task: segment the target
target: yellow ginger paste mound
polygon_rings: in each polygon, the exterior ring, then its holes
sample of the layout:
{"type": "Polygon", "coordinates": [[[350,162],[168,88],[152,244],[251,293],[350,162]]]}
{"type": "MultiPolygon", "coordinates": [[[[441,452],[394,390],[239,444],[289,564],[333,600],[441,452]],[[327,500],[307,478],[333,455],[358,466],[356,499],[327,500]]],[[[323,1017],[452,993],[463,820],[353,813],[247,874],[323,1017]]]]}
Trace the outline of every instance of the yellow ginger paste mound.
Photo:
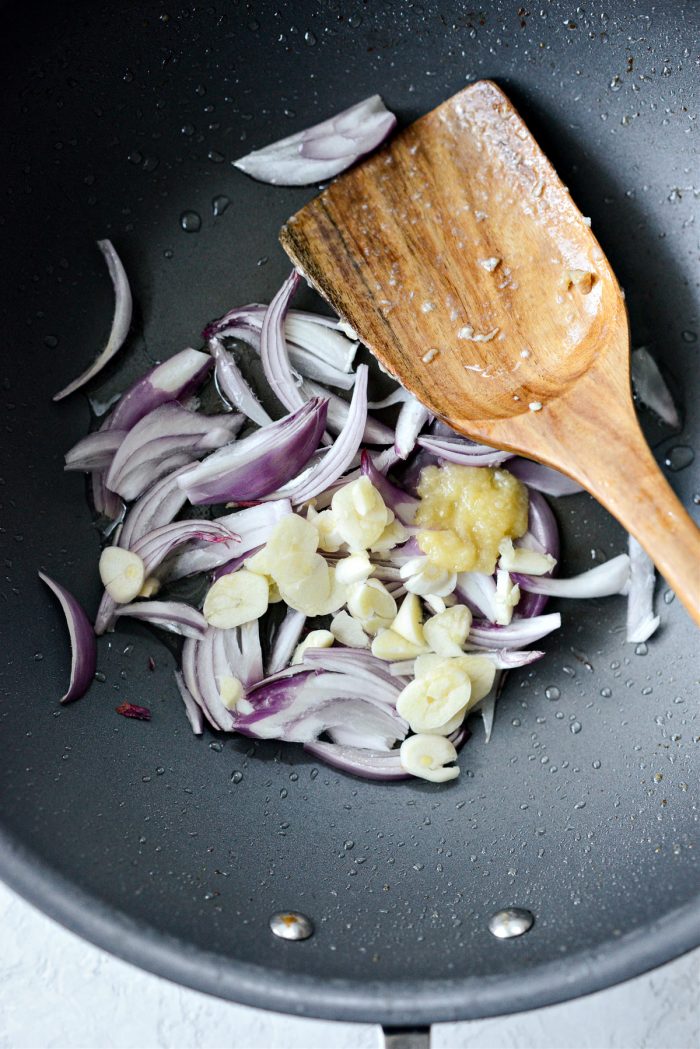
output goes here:
{"type": "Polygon", "coordinates": [[[446,570],[455,572],[470,571],[493,573],[498,555],[499,544],[505,538],[517,539],[526,532],[528,521],[528,497],[526,487],[507,471],[494,468],[463,466],[449,463],[441,467],[429,466],[422,470],[418,490],[421,499],[416,516],[416,523],[425,530],[418,533],[417,540],[422,551],[436,564],[446,570]]]}

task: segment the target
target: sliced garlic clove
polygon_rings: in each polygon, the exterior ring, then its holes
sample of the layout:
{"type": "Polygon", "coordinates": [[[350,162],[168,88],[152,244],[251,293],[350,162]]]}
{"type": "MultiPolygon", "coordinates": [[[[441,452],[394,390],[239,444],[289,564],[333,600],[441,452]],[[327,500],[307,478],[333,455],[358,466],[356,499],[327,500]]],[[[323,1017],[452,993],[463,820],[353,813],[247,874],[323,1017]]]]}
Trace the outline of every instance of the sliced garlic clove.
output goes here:
{"type": "Polygon", "coordinates": [[[307,649],[320,648],[328,648],[332,646],[335,640],[334,636],[329,630],[319,629],[310,632],[307,636],[295,649],[291,660],[291,665],[299,664],[303,662],[304,654],[307,649]]]}
{"type": "Polygon", "coordinates": [[[520,600],[520,590],[518,584],[513,584],[508,572],[499,568],[496,572],[496,589],[494,605],[495,606],[496,624],[506,626],[511,622],[514,608],[520,600]]]}
{"type": "Polygon", "coordinates": [[[336,566],[336,577],[338,581],[346,585],[363,582],[372,574],[376,567],[370,563],[367,553],[356,553],[339,561],[336,566]]]}
{"type": "Polygon", "coordinates": [[[209,590],[204,601],[203,614],[209,624],[220,629],[229,629],[259,619],[268,609],[268,585],[265,578],[243,568],[233,573],[220,577],[209,590]]]}
{"type": "Polygon", "coordinates": [[[431,595],[442,597],[452,592],[456,584],[456,575],[435,567],[426,573],[419,573],[405,581],[406,590],[420,596],[431,595]]]}
{"type": "Polygon", "coordinates": [[[491,690],[495,681],[496,667],[488,657],[476,654],[464,654],[454,661],[458,667],[466,673],[471,683],[471,694],[469,704],[469,709],[484,698],[491,690]]]}
{"type": "Polygon", "coordinates": [[[399,661],[413,658],[424,650],[420,647],[415,645],[391,629],[381,629],[373,641],[371,647],[372,654],[379,658],[389,661],[399,661]]]}
{"type": "Polygon", "coordinates": [[[499,546],[499,567],[508,572],[516,572],[533,575],[544,575],[552,571],[558,562],[550,554],[544,553],[524,547],[514,547],[512,540],[507,538],[502,540],[499,546]]]}
{"type": "Polygon", "coordinates": [[[415,660],[413,674],[414,678],[418,679],[432,674],[444,661],[444,657],[440,656],[431,652],[431,653],[420,654],[415,660]]]}
{"type": "Polygon", "coordinates": [[[378,539],[372,544],[371,549],[374,552],[387,552],[393,549],[397,546],[407,541],[409,537],[409,532],[402,523],[397,520],[393,520],[392,522],[386,525],[378,539]]]}
{"type": "Polygon", "coordinates": [[[370,641],[360,622],[349,615],[345,610],[337,612],[330,625],[330,631],[339,643],[349,647],[367,649],[370,645],[370,641]]]}
{"type": "Polygon", "coordinates": [[[424,626],[424,633],[426,642],[435,653],[442,656],[460,656],[471,626],[472,618],[470,610],[464,605],[458,604],[428,619],[424,626]]]}
{"type": "Polygon", "coordinates": [[[361,620],[362,627],[370,636],[374,637],[383,630],[388,630],[391,626],[394,617],[385,617],[378,615],[373,615],[361,620]]]}
{"type": "Polygon", "coordinates": [[[447,604],[444,598],[433,594],[428,594],[423,597],[424,602],[433,613],[437,615],[445,611],[447,607],[447,604]]]}
{"type": "Polygon", "coordinates": [[[237,677],[231,676],[224,676],[219,683],[219,693],[223,704],[229,711],[236,711],[237,707],[245,695],[245,689],[242,683],[237,677]]]}
{"type": "Polygon", "coordinates": [[[340,533],[337,529],[335,517],[333,513],[330,509],[326,509],[317,514],[314,519],[310,518],[318,531],[319,539],[319,549],[328,553],[335,553],[339,551],[344,541],[340,533]]]}
{"type": "Polygon", "coordinates": [[[364,582],[355,584],[349,588],[348,593],[347,607],[350,614],[362,622],[375,616],[393,620],[398,612],[395,600],[380,580],[369,579],[364,582]]]}
{"type": "Polygon", "coordinates": [[[456,778],[460,771],[457,766],[443,767],[457,760],[457,751],[452,742],[441,736],[418,734],[405,739],[400,748],[400,760],[403,770],[415,776],[436,783],[442,783],[456,778]]]}
{"type": "Polygon", "coordinates": [[[288,582],[280,581],[278,585],[284,601],[291,607],[308,615],[322,614],[314,610],[328,600],[331,590],[331,575],[325,559],[320,554],[314,554],[307,558],[304,575],[288,582]],[[306,610],[313,608],[314,612],[306,610]]]}
{"type": "Polygon", "coordinates": [[[145,579],[145,571],[142,559],[136,553],[114,546],[103,549],[99,562],[99,574],[109,596],[117,603],[128,603],[138,596],[145,579]]]}
{"type": "Polygon", "coordinates": [[[449,736],[461,726],[470,708],[470,703],[454,715],[449,721],[442,725],[430,730],[425,729],[422,731],[426,734],[442,736],[449,736]]]}
{"type": "Polygon", "coordinates": [[[419,599],[416,595],[409,593],[403,599],[397,615],[391,625],[392,630],[421,650],[426,648],[426,640],[423,629],[421,604],[419,599]]]}
{"type": "Polygon", "coordinates": [[[161,590],[161,581],[155,576],[150,576],[145,579],[139,591],[138,597],[150,598],[156,595],[161,590]]]}
{"type": "Polygon", "coordinates": [[[414,732],[434,731],[448,722],[461,710],[468,705],[471,694],[471,684],[467,674],[454,665],[452,660],[446,659],[435,666],[432,672],[414,680],[403,689],[398,698],[396,708],[398,713],[407,720],[414,732]]]}
{"type": "Polygon", "coordinates": [[[313,567],[320,536],[315,526],[297,514],[289,514],[277,523],[264,549],[264,556],[260,562],[268,566],[266,571],[280,586],[295,583],[305,578],[313,567]]]}
{"type": "Polygon", "coordinates": [[[332,497],[331,506],[337,530],[352,551],[366,550],[380,537],[389,520],[389,513],[380,493],[372,484],[368,477],[363,476],[337,490],[332,497]]]}

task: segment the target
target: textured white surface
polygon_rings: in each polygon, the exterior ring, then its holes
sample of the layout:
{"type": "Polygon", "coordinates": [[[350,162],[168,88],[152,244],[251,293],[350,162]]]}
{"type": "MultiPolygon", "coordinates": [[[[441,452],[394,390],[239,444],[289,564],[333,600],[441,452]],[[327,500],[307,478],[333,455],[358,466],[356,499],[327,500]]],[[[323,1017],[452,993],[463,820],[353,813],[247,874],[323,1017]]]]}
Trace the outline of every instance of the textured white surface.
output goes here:
{"type": "MultiPolygon", "coordinates": [[[[381,1049],[381,1034],[377,1027],[300,1020],[232,1005],[180,987],[141,971],[76,938],[0,885],[0,1048],[10,1049],[206,1049],[381,1049]]],[[[494,1020],[434,1026],[432,1049],[697,1049],[700,1045],[700,950],[649,975],[574,1003],[494,1020]]]]}

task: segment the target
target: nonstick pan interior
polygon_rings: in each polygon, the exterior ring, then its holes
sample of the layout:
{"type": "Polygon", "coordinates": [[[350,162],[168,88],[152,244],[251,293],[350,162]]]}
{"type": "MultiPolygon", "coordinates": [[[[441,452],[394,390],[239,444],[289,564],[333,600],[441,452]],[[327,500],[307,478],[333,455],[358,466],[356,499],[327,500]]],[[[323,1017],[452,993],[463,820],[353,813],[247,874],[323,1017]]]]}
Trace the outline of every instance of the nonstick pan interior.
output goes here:
{"type": "MultiPolygon", "coordinates": [[[[320,1016],[410,1024],[520,1010],[591,991],[665,961],[700,942],[697,791],[700,767],[697,632],[662,581],[657,591],[660,632],[640,649],[624,643],[624,599],[559,604],[565,628],[546,642],[547,659],[509,679],[489,746],[476,720],[454,786],[366,784],[316,764],[293,747],[190,734],[173,682],[174,655],[147,630],[130,624],[100,642],[98,679],[84,700],[64,710],[56,704],[68,672],[68,648],[60,614],[35,577],[39,566],[67,585],[93,611],[100,593],[94,568],[99,546],[80,477],[62,473],[62,453],[87,430],[91,415],[84,395],[54,407],[50,396],[92,358],[110,323],[112,294],[94,240],[112,237],[131,278],[138,309],[127,350],[91,392],[107,398],[149,363],[199,341],[203,324],[235,304],[270,298],[288,271],[276,230],[314,192],[260,186],[230,167],[237,156],[377,91],[408,122],[477,77],[493,77],[509,92],[592,224],[626,291],[634,345],[649,344],[683,405],[683,431],[674,435],[645,414],[646,431],[687,506],[700,488],[690,459],[698,441],[697,152],[696,6],[688,3],[489,4],[479,11],[448,3],[113,3],[1,4],[3,55],[0,77],[2,316],[0,491],[4,567],[2,587],[0,871],[11,884],[58,919],[109,949],[171,978],[248,1004],[320,1016]],[[487,931],[490,915],[508,905],[528,908],[536,918],[531,932],[516,941],[497,940],[487,931]],[[310,916],[316,933],[300,944],[273,939],[267,923],[272,912],[292,908],[310,916]],[[113,708],[124,699],[153,708],[150,724],[120,719],[113,708]]],[[[624,549],[622,530],[583,494],[555,503],[564,538],[563,568],[572,574],[624,549]]],[[[614,455],[616,434],[600,433],[614,455]]]]}

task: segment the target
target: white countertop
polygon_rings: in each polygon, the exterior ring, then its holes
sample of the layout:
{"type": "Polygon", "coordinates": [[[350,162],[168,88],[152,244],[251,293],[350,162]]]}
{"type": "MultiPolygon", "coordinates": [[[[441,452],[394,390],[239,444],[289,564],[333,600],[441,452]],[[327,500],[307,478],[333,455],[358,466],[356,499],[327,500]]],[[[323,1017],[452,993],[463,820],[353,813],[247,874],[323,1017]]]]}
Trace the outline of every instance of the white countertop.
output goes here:
{"type": "MultiPolygon", "coordinates": [[[[43,915],[0,883],[0,1049],[156,1049],[378,1049],[382,1046],[381,1031],[375,1026],[301,1020],[234,1005],[181,987],[137,969],[84,942],[43,915]]],[[[434,1026],[432,1049],[697,1049],[700,1045],[700,949],[652,973],[601,993],[565,1005],[493,1020],[434,1026]]]]}

